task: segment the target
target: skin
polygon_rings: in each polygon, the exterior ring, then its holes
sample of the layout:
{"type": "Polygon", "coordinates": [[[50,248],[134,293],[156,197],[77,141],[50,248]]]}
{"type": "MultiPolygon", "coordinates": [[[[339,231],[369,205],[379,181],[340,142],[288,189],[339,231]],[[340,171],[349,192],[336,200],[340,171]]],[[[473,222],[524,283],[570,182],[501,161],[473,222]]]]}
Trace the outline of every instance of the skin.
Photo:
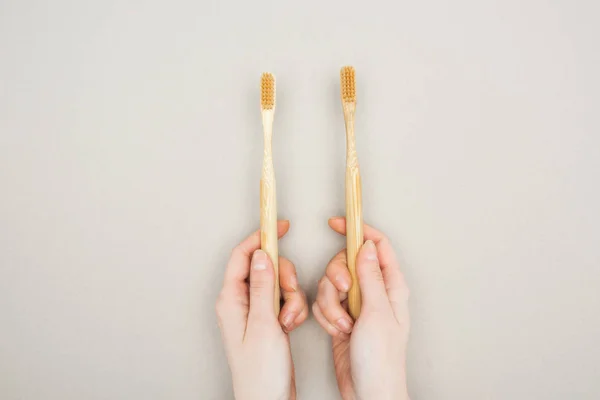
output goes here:
{"type": "MultiPolygon", "coordinates": [[[[343,400],[372,399],[384,400],[388,399],[401,400],[409,399],[406,387],[406,351],[409,329],[408,298],[409,293],[394,252],[387,238],[374,228],[364,225],[364,233],[366,241],[357,257],[357,273],[362,295],[362,309],[358,319],[354,322],[347,311],[347,293],[352,283],[347,269],[345,248],[332,258],[319,282],[317,298],[312,308],[317,321],[332,338],[332,350],[338,386],[343,400]]],[[[280,257],[280,283],[284,304],[278,317],[273,312],[273,299],[274,271],[269,257],[260,250],[260,234],[258,230],[234,248],[227,266],[223,287],[217,301],[216,310],[232,376],[235,397],[239,400],[272,399],[296,399],[294,371],[288,334],[302,324],[309,315],[305,296],[298,286],[295,268],[291,262],[280,257]]],[[[330,228],[341,234],[345,234],[345,218],[336,217],[329,220],[330,228]]],[[[281,238],[289,228],[289,221],[278,221],[278,233],[281,238]]]]}
{"type": "MultiPolygon", "coordinates": [[[[223,287],[217,301],[216,308],[217,316],[231,371],[235,398],[239,400],[288,399],[296,399],[296,393],[293,366],[288,333],[300,326],[308,317],[308,308],[305,295],[299,288],[294,265],[286,258],[279,257],[280,283],[284,304],[277,318],[273,309],[274,268],[267,254],[260,250],[260,234],[259,230],[240,243],[233,251],[226,270],[223,287]]],[[[289,228],[289,221],[278,221],[278,236],[283,237],[289,228]]]]}
{"type": "MultiPolygon", "coordinates": [[[[357,273],[362,295],[362,306],[359,318],[354,323],[347,310],[347,292],[352,283],[347,267],[345,250],[340,251],[328,264],[325,274],[319,282],[317,299],[312,307],[315,317],[324,330],[332,337],[332,347],[335,370],[339,389],[343,399],[347,400],[354,399],[408,399],[405,362],[409,328],[409,318],[408,303],[409,292],[394,251],[388,239],[379,231],[365,224],[364,235],[366,240],[357,257],[357,273]]],[[[346,226],[344,217],[337,217],[329,220],[330,227],[338,233],[345,234],[346,226]]]]}

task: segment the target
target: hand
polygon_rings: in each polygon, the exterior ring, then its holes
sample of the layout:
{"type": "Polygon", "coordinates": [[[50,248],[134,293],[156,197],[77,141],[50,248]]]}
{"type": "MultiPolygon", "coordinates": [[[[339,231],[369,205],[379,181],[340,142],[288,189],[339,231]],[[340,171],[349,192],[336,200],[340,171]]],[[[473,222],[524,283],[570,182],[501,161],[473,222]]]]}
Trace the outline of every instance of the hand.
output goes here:
{"type": "MultiPolygon", "coordinates": [[[[224,283],[216,305],[216,310],[232,376],[235,398],[239,400],[267,400],[296,399],[293,364],[291,356],[288,333],[303,323],[309,314],[305,294],[299,289],[294,265],[287,259],[280,257],[279,262],[280,283],[284,304],[278,317],[275,316],[273,305],[274,272],[273,265],[268,255],[260,249],[260,232],[257,231],[234,248],[226,269],[224,283]]],[[[282,237],[289,229],[289,221],[278,221],[278,236],[282,237]]]]}
{"type": "MultiPolygon", "coordinates": [[[[375,399],[379,400],[394,399],[408,399],[405,363],[409,330],[408,289],[394,252],[388,240],[383,234],[371,227],[364,225],[364,235],[367,240],[361,248],[357,258],[357,274],[362,296],[362,306],[359,318],[354,323],[347,310],[347,293],[352,283],[347,267],[345,249],[338,253],[327,266],[326,273],[319,282],[317,299],[313,306],[313,312],[318,322],[332,337],[333,360],[339,389],[343,399],[375,399]]],[[[345,218],[333,218],[328,221],[331,228],[341,234],[346,234],[345,218]]]]}

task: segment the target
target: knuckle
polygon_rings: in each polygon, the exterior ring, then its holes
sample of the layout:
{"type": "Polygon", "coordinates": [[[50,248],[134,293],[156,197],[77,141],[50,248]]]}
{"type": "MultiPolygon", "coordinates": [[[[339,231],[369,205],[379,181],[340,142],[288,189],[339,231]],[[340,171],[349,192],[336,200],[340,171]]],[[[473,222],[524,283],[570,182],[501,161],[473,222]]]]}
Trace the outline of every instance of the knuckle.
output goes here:
{"type": "Polygon", "coordinates": [[[365,263],[366,264],[364,269],[368,274],[372,276],[372,278],[378,281],[382,281],[383,283],[384,279],[379,265],[376,261],[372,261],[370,260],[365,263]]]}
{"type": "Polygon", "coordinates": [[[385,283],[384,280],[384,279],[381,273],[377,273],[377,271],[374,271],[373,276],[375,281],[383,283],[385,283]]]}
{"type": "Polygon", "coordinates": [[[347,266],[343,265],[333,263],[327,268],[326,272],[326,276],[331,278],[333,279],[329,279],[332,281],[335,279],[334,277],[340,274],[346,267],[347,266]]]}
{"type": "Polygon", "coordinates": [[[325,275],[331,282],[335,281],[336,273],[336,271],[332,268],[328,268],[326,271],[325,275]]]}
{"type": "Polygon", "coordinates": [[[313,315],[318,315],[319,313],[319,306],[317,301],[316,301],[312,304],[311,308],[313,315]]]}
{"type": "Polygon", "coordinates": [[[233,247],[230,253],[230,258],[234,258],[234,257],[242,252],[241,247],[240,245],[235,245],[237,246],[233,247]]]}
{"type": "Polygon", "coordinates": [[[391,244],[388,237],[386,235],[382,235],[381,239],[379,240],[379,244],[384,245],[391,245],[391,244]]]}
{"type": "Polygon", "coordinates": [[[279,257],[279,266],[281,267],[283,266],[295,271],[295,264],[291,261],[288,259],[284,257],[279,257]]]}
{"type": "Polygon", "coordinates": [[[330,264],[334,265],[333,264],[346,261],[346,251],[344,250],[335,255],[332,259],[330,263],[330,264]]]}
{"type": "Polygon", "coordinates": [[[255,279],[250,281],[250,285],[251,293],[254,292],[261,292],[269,286],[269,285],[268,281],[255,279]]]}
{"type": "Polygon", "coordinates": [[[318,282],[318,290],[320,291],[324,289],[327,283],[328,278],[325,276],[324,276],[320,278],[318,282]]]}
{"type": "Polygon", "coordinates": [[[305,305],[305,299],[302,294],[303,293],[297,292],[283,292],[282,294],[282,298],[284,299],[286,304],[290,303],[290,307],[292,307],[299,310],[305,305]]]}
{"type": "Polygon", "coordinates": [[[327,307],[327,302],[325,296],[317,296],[315,303],[319,306],[320,310],[324,313],[326,311],[327,307]]]}
{"type": "Polygon", "coordinates": [[[285,303],[290,302],[292,302],[292,304],[297,297],[297,293],[295,292],[290,292],[282,290],[281,293],[281,297],[285,303]]]}

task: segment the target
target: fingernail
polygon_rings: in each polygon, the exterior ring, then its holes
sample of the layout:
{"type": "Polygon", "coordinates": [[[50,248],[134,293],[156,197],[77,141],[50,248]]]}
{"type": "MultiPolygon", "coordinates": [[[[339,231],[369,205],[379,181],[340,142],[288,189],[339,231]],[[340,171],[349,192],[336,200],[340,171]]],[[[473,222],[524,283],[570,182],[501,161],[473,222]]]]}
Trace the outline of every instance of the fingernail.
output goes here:
{"type": "Polygon", "coordinates": [[[289,329],[291,327],[295,317],[293,313],[288,313],[283,317],[283,321],[282,321],[284,326],[289,329]]]}
{"type": "Polygon", "coordinates": [[[377,260],[377,252],[376,247],[373,241],[369,240],[368,240],[364,243],[363,248],[365,253],[365,257],[369,260],[377,260]]]}
{"type": "Polygon", "coordinates": [[[264,270],[266,269],[267,265],[268,256],[267,255],[264,251],[259,249],[260,250],[256,250],[253,254],[252,261],[252,268],[257,271],[264,270]]]}
{"type": "Polygon", "coordinates": [[[292,289],[292,290],[297,291],[297,287],[298,283],[297,280],[296,275],[291,275],[289,279],[289,284],[292,289]]]}
{"type": "Polygon", "coordinates": [[[350,333],[352,329],[352,325],[351,322],[344,318],[341,318],[336,321],[337,326],[344,332],[346,333],[350,333]]]}
{"type": "Polygon", "coordinates": [[[350,290],[350,286],[349,282],[348,282],[340,276],[339,275],[335,277],[335,280],[339,283],[342,288],[344,292],[348,292],[349,288],[350,290]]]}
{"type": "Polygon", "coordinates": [[[330,218],[329,217],[329,221],[336,221],[341,220],[345,217],[335,216],[330,218]]]}

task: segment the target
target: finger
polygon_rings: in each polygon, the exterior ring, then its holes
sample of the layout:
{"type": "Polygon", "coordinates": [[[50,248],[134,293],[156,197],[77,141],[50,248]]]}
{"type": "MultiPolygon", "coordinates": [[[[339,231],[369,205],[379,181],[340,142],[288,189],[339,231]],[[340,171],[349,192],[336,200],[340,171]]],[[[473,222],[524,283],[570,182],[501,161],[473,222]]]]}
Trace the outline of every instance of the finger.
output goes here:
{"type": "MultiPolygon", "coordinates": [[[[398,265],[395,253],[387,237],[383,233],[367,224],[363,224],[363,228],[364,240],[372,240],[376,245],[378,249],[378,254],[381,266],[386,266],[394,264],[398,265]]],[[[336,232],[343,235],[346,235],[346,221],[345,217],[333,217],[328,220],[329,226],[336,232]]]]}
{"type": "MultiPolygon", "coordinates": [[[[218,321],[224,340],[230,343],[242,342],[248,318],[249,304],[249,289],[246,280],[250,272],[250,258],[254,250],[260,247],[260,232],[257,231],[239,244],[233,251],[227,266],[223,287],[220,293],[215,306],[218,321]]],[[[278,233],[279,237],[283,236],[289,229],[289,221],[278,221],[278,233]]]]}
{"type": "MultiPolygon", "coordinates": [[[[305,307],[301,312],[298,316],[297,316],[292,329],[294,329],[304,323],[308,317],[309,313],[309,308],[307,303],[305,307]]],[[[306,296],[305,298],[305,303],[306,301],[306,296]]]]}
{"type": "Polygon", "coordinates": [[[349,272],[347,266],[346,250],[343,249],[333,257],[327,266],[326,271],[326,275],[336,288],[340,292],[347,293],[349,290],[352,282],[350,273],[349,272]]]}
{"type": "MultiPolygon", "coordinates": [[[[372,240],[375,244],[377,248],[377,253],[387,293],[395,312],[399,312],[406,308],[404,303],[406,303],[409,295],[409,291],[404,276],[400,270],[400,266],[393,248],[389,240],[383,233],[365,223],[364,228],[364,236],[365,240],[372,240]]],[[[334,217],[329,220],[330,227],[335,231],[341,234],[345,234],[346,230],[346,222],[344,217],[334,217]]]]}
{"type": "Polygon", "coordinates": [[[287,259],[283,257],[279,257],[279,278],[281,290],[284,292],[294,292],[298,291],[298,283],[296,269],[293,263],[287,259]]]}
{"type": "Polygon", "coordinates": [[[281,324],[288,333],[305,320],[297,319],[306,308],[306,315],[308,310],[305,294],[299,288],[296,274],[296,270],[293,264],[285,258],[279,257],[279,275],[281,291],[284,304],[279,315],[279,320],[281,324]]]}
{"type": "Polygon", "coordinates": [[[257,249],[252,256],[249,284],[249,304],[248,323],[275,320],[274,307],[274,270],[273,265],[268,255],[263,250],[257,249]]]}
{"type": "Polygon", "coordinates": [[[337,328],[327,321],[320,309],[320,308],[317,302],[314,302],[312,308],[313,314],[318,322],[321,326],[330,336],[335,337],[344,337],[344,333],[339,331],[337,328]]]}
{"type": "MultiPolygon", "coordinates": [[[[232,284],[245,283],[245,280],[248,278],[250,270],[250,257],[261,245],[260,230],[256,231],[244,240],[233,249],[225,274],[224,286],[232,284]]],[[[278,231],[278,237],[281,238],[286,234],[290,226],[290,222],[286,220],[282,220],[277,223],[278,231]]]]}
{"type": "Polygon", "coordinates": [[[376,247],[372,240],[367,240],[361,248],[357,257],[357,272],[362,298],[362,306],[363,310],[371,309],[372,310],[382,310],[389,309],[390,305],[378,259],[376,247]]]}
{"type": "Polygon", "coordinates": [[[348,334],[352,331],[353,323],[351,318],[341,305],[338,291],[326,275],[319,281],[317,299],[316,301],[319,306],[320,310],[327,321],[331,324],[336,327],[337,330],[348,334]]]}
{"type": "Polygon", "coordinates": [[[303,300],[302,300],[304,304],[302,309],[298,313],[294,313],[295,317],[291,322],[286,320],[284,326],[284,322],[281,317],[289,314],[282,309],[287,306],[287,302],[281,310],[285,312],[285,313],[280,314],[280,323],[283,327],[283,329],[286,333],[290,333],[304,323],[308,316],[309,311],[304,294],[302,294],[303,300]]]}

